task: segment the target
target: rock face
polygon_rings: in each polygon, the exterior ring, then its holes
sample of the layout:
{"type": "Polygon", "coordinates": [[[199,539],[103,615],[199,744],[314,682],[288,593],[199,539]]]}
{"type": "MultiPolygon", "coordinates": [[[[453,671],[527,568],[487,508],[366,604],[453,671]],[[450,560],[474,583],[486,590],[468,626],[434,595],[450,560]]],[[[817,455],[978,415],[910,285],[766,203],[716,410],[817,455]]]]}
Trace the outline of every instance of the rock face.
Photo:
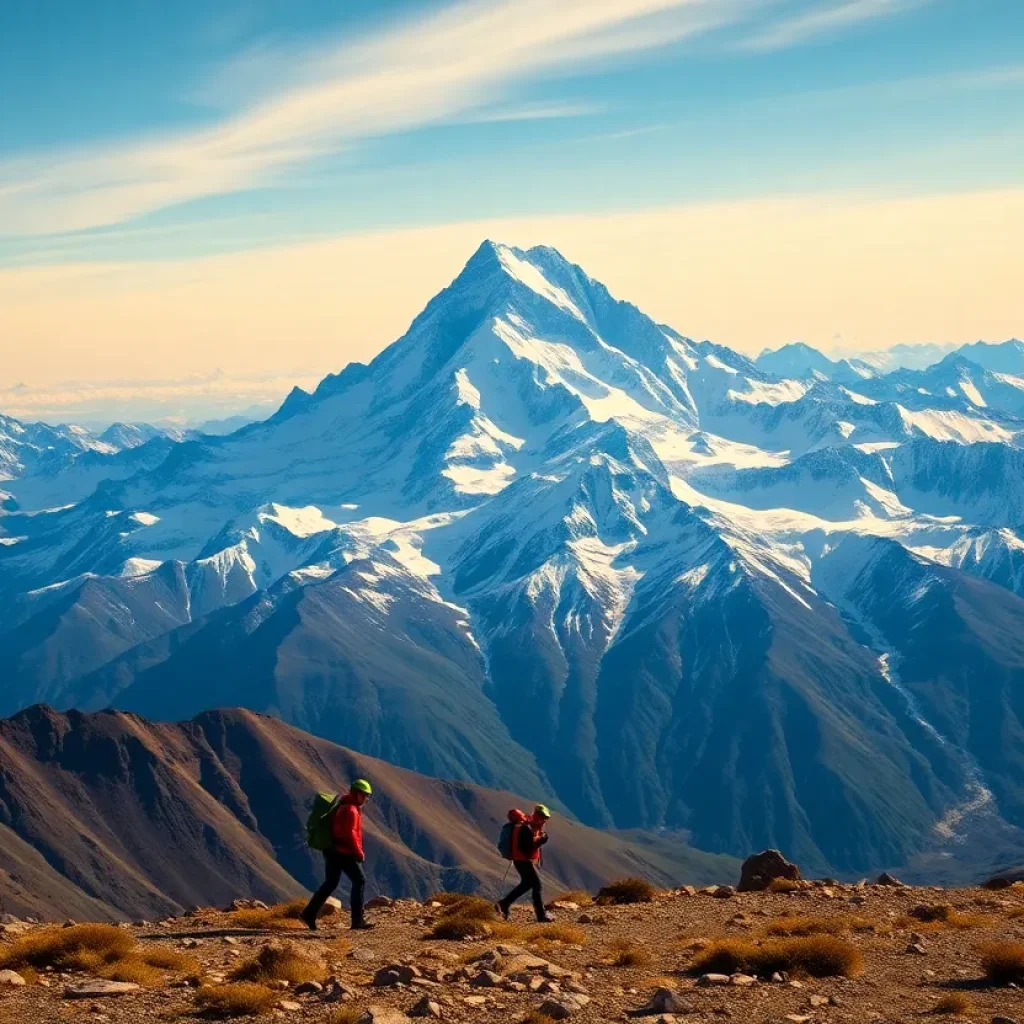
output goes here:
{"type": "Polygon", "coordinates": [[[746,859],[742,866],[738,891],[764,891],[777,878],[796,881],[802,879],[798,866],[790,862],[777,849],[767,849],[746,859]]]}
{"type": "Polygon", "coordinates": [[[87,999],[122,996],[136,992],[140,990],[140,986],[134,983],[120,982],[97,979],[67,985],[64,991],[65,998],[72,999],[87,999]]]}

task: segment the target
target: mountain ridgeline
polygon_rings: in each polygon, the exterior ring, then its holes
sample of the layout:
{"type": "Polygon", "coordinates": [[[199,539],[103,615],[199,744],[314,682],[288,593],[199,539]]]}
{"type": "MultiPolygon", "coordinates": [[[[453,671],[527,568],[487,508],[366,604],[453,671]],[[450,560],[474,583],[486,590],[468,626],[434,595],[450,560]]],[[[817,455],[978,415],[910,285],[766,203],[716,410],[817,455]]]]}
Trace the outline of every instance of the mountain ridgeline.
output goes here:
{"type": "Polygon", "coordinates": [[[310,393],[296,390],[273,417],[225,437],[157,438],[99,459],[110,467],[10,472],[0,530],[0,714],[42,701],[59,709],[119,708],[162,721],[184,720],[212,707],[242,706],[274,715],[313,734],[426,775],[538,795],[593,827],[684,832],[696,848],[736,856],[774,845],[812,871],[850,876],[892,867],[962,881],[1024,858],[1024,449],[1024,345],[968,347],[924,368],[882,371],[865,359],[832,360],[802,346],[750,359],[712,342],[695,342],[645,316],[549,248],[519,250],[486,242],[402,336],[368,365],[352,364],[310,393]]]}

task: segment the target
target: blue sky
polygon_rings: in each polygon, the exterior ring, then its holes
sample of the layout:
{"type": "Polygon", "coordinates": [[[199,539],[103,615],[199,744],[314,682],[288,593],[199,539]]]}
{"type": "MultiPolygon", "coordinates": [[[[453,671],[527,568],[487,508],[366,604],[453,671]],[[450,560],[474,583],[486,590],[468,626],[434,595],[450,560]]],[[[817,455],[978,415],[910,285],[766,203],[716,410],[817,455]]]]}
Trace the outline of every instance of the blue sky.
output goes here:
{"type": "Polygon", "coordinates": [[[8,0],[0,10],[0,93],[5,97],[0,179],[9,189],[0,253],[6,265],[52,259],[166,257],[350,230],[486,217],[606,209],[705,199],[856,188],[902,193],[1019,185],[1024,161],[1024,5],[1016,0],[709,0],[702,2],[482,2],[445,5],[414,0],[326,0],[150,3],[139,0],[8,0]],[[238,122],[255,137],[234,149],[217,138],[165,181],[170,156],[122,160],[125,147],[202,146],[203,133],[226,133],[238,122]],[[472,50],[486,36],[491,13],[497,33],[536,32],[537,44],[519,53],[515,38],[492,40],[492,68],[471,66],[449,21],[470,24],[461,43],[472,50]],[[308,124],[245,127],[280,96],[324,104],[308,124]],[[406,75],[410,110],[395,117],[393,86],[374,84],[380,70],[406,75]],[[543,29],[574,7],[622,12],[543,29]],[[434,38],[448,53],[417,54],[418,35],[428,48],[434,38]],[[437,72],[450,55],[453,65],[451,82],[437,72]],[[326,95],[351,81],[356,95],[326,95]]]}
{"type": "Polygon", "coordinates": [[[8,349],[0,385],[52,373],[151,372],[137,352],[140,340],[162,345],[160,371],[203,372],[257,359],[262,373],[287,365],[271,346],[294,321],[289,350],[307,371],[325,372],[378,351],[455,271],[484,233],[503,232],[511,241],[556,243],[616,290],[682,330],[752,350],[798,337],[822,345],[1005,336],[1024,327],[1018,289],[1004,289],[1006,235],[1018,235],[1024,173],[1024,2],[1017,0],[279,0],[6,0],[0,6],[0,335],[8,349]],[[311,246],[334,241],[338,273],[392,275],[394,300],[382,304],[368,276],[358,290],[310,285],[311,246]],[[256,280],[278,284],[277,306],[253,292],[256,280]],[[341,243],[390,254],[373,264],[341,243]],[[918,270],[914,288],[897,277],[911,258],[918,270]]]}

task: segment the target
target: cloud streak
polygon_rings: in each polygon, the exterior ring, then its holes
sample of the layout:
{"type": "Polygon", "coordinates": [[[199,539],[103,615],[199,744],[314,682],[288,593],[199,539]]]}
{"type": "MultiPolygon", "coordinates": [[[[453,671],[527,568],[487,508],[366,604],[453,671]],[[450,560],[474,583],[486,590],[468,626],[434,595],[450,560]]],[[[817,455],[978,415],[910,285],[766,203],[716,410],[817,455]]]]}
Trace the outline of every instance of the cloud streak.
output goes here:
{"type": "MultiPolygon", "coordinates": [[[[17,238],[79,231],[122,223],[155,211],[197,199],[272,185],[293,169],[346,150],[362,142],[452,120],[486,119],[516,82],[563,73],[595,61],[625,57],[742,22],[765,9],[757,0],[462,0],[405,23],[292,54],[286,62],[272,50],[243,55],[244,73],[226,67],[223,80],[248,82],[252,99],[215,125],[168,136],[132,139],[69,151],[41,153],[0,162],[0,233],[17,238]]],[[[919,0],[850,0],[838,6],[814,7],[747,42],[749,47],[770,48],[893,12],[919,0]]],[[[542,106],[532,116],[546,116],[542,106]]]]}
{"type": "Polygon", "coordinates": [[[779,50],[807,42],[817,37],[832,35],[860,24],[900,14],[929,4],[933,0],[845,0],[823,7],[810,9],[788,18],[782,19],[764,30],[743,40],[739,45],[741,49],[761,51],[779,50]]]}

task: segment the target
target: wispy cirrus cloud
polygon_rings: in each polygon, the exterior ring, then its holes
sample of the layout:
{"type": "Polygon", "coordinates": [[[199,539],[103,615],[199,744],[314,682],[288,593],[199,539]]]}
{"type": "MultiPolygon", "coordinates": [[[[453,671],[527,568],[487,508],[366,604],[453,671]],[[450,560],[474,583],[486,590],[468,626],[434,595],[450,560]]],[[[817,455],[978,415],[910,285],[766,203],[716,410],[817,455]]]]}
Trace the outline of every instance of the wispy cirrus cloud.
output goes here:
{"type": "Polygon", "coordinates": [[[29,235],[81,230],[121,222],[176,203],[268,184],[284,171],[364,140],[436,123],[497,102],[505,86],[532,76],[556,73],[584,62],[646,50],[732,22],[750,7],[750,0],[464,0],[413,20],[358,39],[343,39],[332,47],[315,46],[308,59],[291,63],[303,67],[302,77],[214,126],[169,137],[137,139],[70,152],[40,154],[0,163],[0,221],[6,234],[29,235]]]}
{"type": "MultiPolygon", "coordinates": [[[[784,18],[785,4],[762,0],[461,0],[396,26],[390,25],[363,36],[281,53],[272,47],[243,54],[220,76],[221,97],[234,111],[215,124],[173,134],[130,139],[0,161],[0,235],[24,237],[80,231],[117,224],[187,201],[271,185],[290,171],[347,150],[364,141],[453,120],[496,119],[513,86],[538,77],[561,74],[591,62],[624,57],[774,13],[780,20],[746,43],[753,48],[775,48],[901,9],[926,0],[849,0],[841,4],[803,3],[802,14],[784,18]]],[[[505,119],[567,115],[567,105],[546,107],[508,107],[505,119]]]]}
{"type": "Polygon", "coordinates": [[[817,37],[840,33],[845,29],[882,18],[898,15],[929,4],[934,0],[842,0],[842,2],[813,6],[790,16],[782,18],[738,43],[741,49],[766,51],[783,49],[806,42],[817,37]]]}

